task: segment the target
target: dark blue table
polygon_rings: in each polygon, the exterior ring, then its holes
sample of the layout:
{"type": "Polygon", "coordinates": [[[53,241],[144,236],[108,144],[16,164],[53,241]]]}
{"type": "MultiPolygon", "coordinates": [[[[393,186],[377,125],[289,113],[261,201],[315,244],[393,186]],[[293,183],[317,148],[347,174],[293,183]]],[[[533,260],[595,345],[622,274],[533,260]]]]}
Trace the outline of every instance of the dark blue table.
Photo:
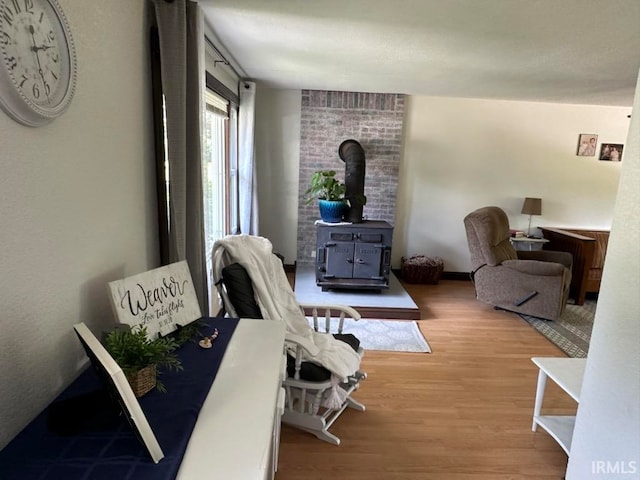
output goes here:
{"type": "MultiPolygon", "coordinates": [[[[72,435],[60,435],[47,427],[48,409],[43,412],[0,452],[0,480],[171,480],[175,479],[200,410],[216,375],[228,344],[238,323],[238,319],[206,318],[203,333],[209,334],[217,327],[219,334],[211,349],[203,349],[190,341],[177,351],[184,368],[181,372],[164,372],[161,378],[168,392],[164,394],[154,390],[138,400],[165,456],[158,464],[154,463],[125,419],[121,417],[92,426],[72,435]]],[[[84,401],[86,393],[99,392],[102,386],[93,368],[88,368],[53,403],[59,405],[65,401],[84,401]]],[[[95,402],[96,408],[103,408],[95,402]]]]}

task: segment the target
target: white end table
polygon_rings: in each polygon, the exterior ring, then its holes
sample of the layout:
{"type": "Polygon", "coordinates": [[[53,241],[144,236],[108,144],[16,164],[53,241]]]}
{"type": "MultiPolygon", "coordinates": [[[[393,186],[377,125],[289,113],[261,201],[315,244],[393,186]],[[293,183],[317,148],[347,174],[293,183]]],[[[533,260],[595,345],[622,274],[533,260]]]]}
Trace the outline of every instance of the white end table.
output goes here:
{"type": "Polygon", "coordinates": [[[520,237],[510,237],[510,241],[516,250],[527,250],[525,251],[541,250],[544,244],[549,242],[549,240],[542,238],[520,237]]]}
{"type": "Polygon", "coordinates": [[[532,361],[539,367],[539,372],[533,418],[532,430],[536,431],[538,425],[548,432],[558,443],[569,456],[576,416],[566,416],[554,415],[544,416],[540,415],[544,397],[547,377],[550,378],[577,402],[579,403],[580,395],[586,362],[585,358],[532,357],[532,361]]]}

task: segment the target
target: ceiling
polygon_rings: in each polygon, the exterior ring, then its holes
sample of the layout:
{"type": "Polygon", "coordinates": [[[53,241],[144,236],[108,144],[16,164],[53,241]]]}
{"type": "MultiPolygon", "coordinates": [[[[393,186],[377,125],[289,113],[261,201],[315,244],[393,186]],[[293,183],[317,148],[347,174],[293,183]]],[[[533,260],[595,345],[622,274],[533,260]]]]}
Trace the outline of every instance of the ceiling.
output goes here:
{"type": "Polygon", "coordinates": [[[284,89],[307,89],[410,94],[414,95],[483,98],[599,105],[631,106],[640,65],[640,0],[199,0],[208,23],[215,35],[214,41],[241,74],[266,86],[284,89]]]}

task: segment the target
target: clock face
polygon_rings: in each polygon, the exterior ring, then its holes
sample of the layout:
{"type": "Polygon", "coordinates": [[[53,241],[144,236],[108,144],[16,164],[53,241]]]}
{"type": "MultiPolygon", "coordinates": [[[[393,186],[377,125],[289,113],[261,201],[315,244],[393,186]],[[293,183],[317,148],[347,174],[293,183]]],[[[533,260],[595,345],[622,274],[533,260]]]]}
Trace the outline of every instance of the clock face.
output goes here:
{"type": "Polygon", "coordinates": [[[30,126],[36,126],[44,124],[61,114],[69,105],[75,89],[75,70],[76,66],[75,53],[67,21],[56,0],[0,0],[0,106],[16,120],[30,126]]]}

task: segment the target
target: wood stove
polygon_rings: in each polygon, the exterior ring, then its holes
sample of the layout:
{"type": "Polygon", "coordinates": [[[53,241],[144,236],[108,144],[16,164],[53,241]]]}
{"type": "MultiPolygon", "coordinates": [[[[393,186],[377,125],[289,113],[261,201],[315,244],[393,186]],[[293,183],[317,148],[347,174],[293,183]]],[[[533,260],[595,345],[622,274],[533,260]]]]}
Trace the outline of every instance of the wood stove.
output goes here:
{"type": "Polygon", "coordinates": [[[316,283],[324,291],[331,289],[366,289],[379,291],[388,288],[389,282],[393,228],[387,221],[369,220],[361,223],[336,225],[320,223],[317,226],[317,242],[315,268],[316,274],[316,283]]]}

